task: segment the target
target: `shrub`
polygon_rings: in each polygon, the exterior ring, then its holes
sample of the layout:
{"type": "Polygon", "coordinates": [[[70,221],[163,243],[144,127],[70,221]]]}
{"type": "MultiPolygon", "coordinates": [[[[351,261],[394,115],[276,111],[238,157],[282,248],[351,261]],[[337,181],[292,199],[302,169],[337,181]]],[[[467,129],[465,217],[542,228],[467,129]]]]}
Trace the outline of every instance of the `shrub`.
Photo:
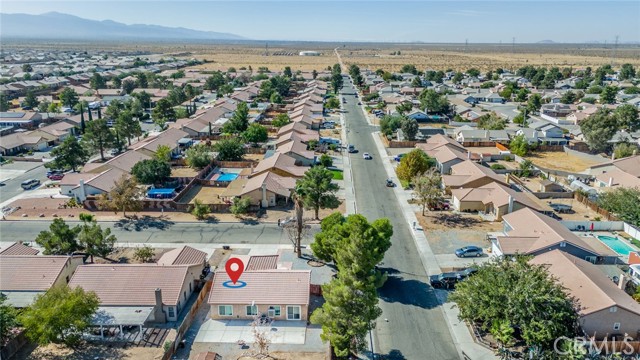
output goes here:
{"type": "Polygon", "coordinates": [[[322,166],[327,167],[329,167],[333,165],[333,160],[329,155],[325,154],[324,154],[319,158],[319,162],[322,166]]]}
{"type": "Polygon", "coordinates": [[[197,218],[198,220],[202,220],[206,218],[210,211],[210,209],[209,205],[205,204],[204,204],[198,199],[197,198],[194,202],[193,209],[191,210],[191,214],[197,218]]]}
{"type": "Polygon", "coordinates": [[[233,214],[237,216],[242,214],[246,214],[249,210],[250,204],[251,206],[250,199],[246,198],[241,198],[235,197],[232,204],[230,210],[233,214]]]}
{"type": "Polygon", "coordinates": [[[507,168],[504,165],[500,164],[494,164],[489,167],[493,170],[502,170],[507,168]]]}

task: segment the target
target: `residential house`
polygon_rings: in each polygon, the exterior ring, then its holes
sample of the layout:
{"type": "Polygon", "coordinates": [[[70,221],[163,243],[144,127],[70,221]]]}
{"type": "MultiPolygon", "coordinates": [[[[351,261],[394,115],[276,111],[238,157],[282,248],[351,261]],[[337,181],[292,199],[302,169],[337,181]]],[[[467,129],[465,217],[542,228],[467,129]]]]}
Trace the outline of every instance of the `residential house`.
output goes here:
{"type": "MultiPolygon", "coordinates": [[[[190,266],[164,266],[156,264],[94,264],[92,265],[83,265],[78,267],[69,284],[71,288],[80,287],[87,291],[92,291],[96,293],[100,301],[100,307],[103,312],[112,313],[134,309],[140,314],[143,323],[147,322],[164,323],[168,321],[177,321],[180,313],[185,307],[191,295],[196,288],[192,279],[199,278],[200,273],[191,273],[190,266]]],[[[139,325],[130,323],[122,325],[139,325]]]]}
{"type": "Polygon", "coordinates": [[[164,145],[169,147],[171,151],[171,154],[175,154],[179,152],[179,140],[186,138],[190,135],[186,132],[175,128],[169,128],[156,136],[147,138],[131,146],[136,151],[152,157],[159,147],[164,145]]]}
{"type": "Polygon", "coordinates": [[[636,340],[640,339],[640,304],[608,278],[597,266],[580,258],[575,257],[566,252],[558,250],[554,250],[539,255],[530,260],[531,264],[544,266],[552,277],[563,286],[571,297],[575,298],[579,305],[578,314],[578,323],[585,335],[597,339],[611,338],[612,336],[625,334],[636,340]]]}
{"type": "Polygon", "coordinates": [[[240,279],[246,285],[234,288],[226,271],[219,271],[214,274],[213,284],[208,301],[211,306],[210,318],[219,320],[230,319],[238,319],[253,320],[257,315],[274,320],[302,321],[306,322],[308,318],[310,295],[310,279],[311,271],[305,270],[254,270],[246,269],[240,279]]]}
{"type": "Polygon", "coordinates": [[[158,259],[157,264],[161,266],[184,266],[188,267],[188,276],[189,276],[194,288],[199,288],[202,284],[204,278],[206,274],[203,271],[207,264],[207,253],[189,246],[183,246],[169,251],[165,253],[158,259]]]}
{"type": "Polygon", "coordinates": [[[536,256],[557,249],[582,259],[595,263],[609,263],[616,264],[617,260],[617,254],[605,249],[598,250],[579,237],[555,219],[526,207],[503,216],[504,235],[495,237],[492,241],[492,252],[497,255],[514,255],[519,254],[536,256]]]}
{"type": "Polygon", "coordinates": [[[282,176],[270,171],[267,171],[256,175],[253,175],[249,178],[238,178],[231,182],[225,190],[220,196],[223,200],[231,201],[234,197],[248,198],[252,205],[257,205],[265,208],[285,204],[289,201],[292,192],[296,185],[296,179],[292,177],[288,177],[282,176]]]}
{"type": "Polygon", "coordinates": [[[492,182],[496,182],[508,187],[509,186],[504,177],[497,174],[489,168],[469,160],[465,160],[457,164],[451,166],[451,174],[442,176],[443,187],[447,193],[453,189],[466,188],[476,188],[488,184],[492,182]]]}
{"type": "Polygon", "coordinates": [[[479,212],[492,221],[500,221],[504,215],[514,212],[525,207],[532,209],[539,212],[543,211],[542,206],[523,192],[517,192],[510,188],[496,182],[491,183],[475,188],[467,188],[451,189],[454,210],[465,212],[479,212]]]}
{"type": "Polygon", "coordinates": [[[116,168],[109,168],[99,173],[91,173],[87,172],[66,174],[60,182],[60,194],[72,197],[79,202],[83,202],[87,198],[109,193],[113,188],[117,180],[128,173],[116,168]]]}
{"type": "Polygon", "coordinates": [[[595,182],[593,187],[597,189],[605,190],[605,189],[622,187],[627,188],[633,188],[637,187],[640,188],[640,178],[620,169],[615,169],[610,171],[599,174],[595,176],[595,182]]]}
{"type": "Polygon", "coordinates": [[[466,151],[461,148],[454,145],[448,144],[443,145],[433,150],[427,150],[425,151],[430,157],[435,159],[438,171],[442,174],[451,174],[451,167],[468,159],[471,155],[466,151]]]}
{"type": "Polygon", "coordinates": [[[455,133],[456,137],[456,140],[466,146],[465,143],[488,142],[496,142],[506,144],[510,143],[510,138],[506,130],[480,130],[456,129],[455,133]]]}
{"type": "Polygon", "coordinates": [[[578,108],[574,105],[559,104],[555,103],[551,103],[549,104],[542,104],[540,111],[540,116],[544,119],[560,125],[570,125],[574,123],[574,121],[566,118],[578,108]]]}
{"type": "Polygon", "coordinates": [[[15,155],[25,151],[43,151],[48,147],[49,139],[37,134],[31,135],[30,131],[25,133],[15,133],[0,137],[0,152],[6,156],[15,155]]]}
{"type": "Polygon", "coordinates": [[[296,138],[295,140],[287,142],[278,146],[276,150],[279,153],[285,154],[293,157],[296,161],[296,165],[306,166],[310,166],[314,164],[316,157],[313,151],[307,150],[307,145],[300,140],[296,138]]]}
{"type": "Polygon", "coordinates": [[[295,166],[296,159],[288,155],[277,152],[271,156],[260,161],[253,171],[250,177],[253,177],[268,171],[284,177],[288,177],[299,178],[303,177],[305,172],[310,168],[306,166],[295,166]]]}
{"type": "Polygon", "coordinates": [[[636,177],[640,177],[640,155],[635,155],[623,158],[622,158],[591,166],[589,169],[589,175],[597,175],[605,173],[610,172],[617,169],[636,177]]]}
{"type": "Polygon", "coordinates": [[[37,112],[0,112],[0,127],[11,127],[26,129],[34,129],[38,125],[42,118],[41,114],[37,112]]]}
{"type": "Polygon", "coordinates": [[[52,287],[66,285],[69,281],[71,276],[78,266],[83,263],[83,256],[52,256],[28,254],[26,249],[12,246],[4,250],[10,252],[18,252],[18,255],[10,255],[0,254],[0,293],[6,297],[9,304],[15,307],[22,308],[31,304],[37,295],[43,294],[52,287]]]}
{"type": "Polygon", "coordinates": [[[40,253],[40,251],[30,246],[24,245],[20,240],[0,250],[0,255],[6,255],[10,256],[12,255],[17,256],[32,255],[36,255],[40,253]]]}

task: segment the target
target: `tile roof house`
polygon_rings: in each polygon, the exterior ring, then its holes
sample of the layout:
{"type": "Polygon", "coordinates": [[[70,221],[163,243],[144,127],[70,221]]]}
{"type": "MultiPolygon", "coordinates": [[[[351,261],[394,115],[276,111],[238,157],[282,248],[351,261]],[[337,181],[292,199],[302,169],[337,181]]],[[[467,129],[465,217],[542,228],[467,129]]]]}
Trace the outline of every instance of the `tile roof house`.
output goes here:
{"type": "Polygon", "coordinates": [[[492,219],[490,221],[500,221],[504,215],[518,210],[522,208],[527,207],[539,212],[543,211],[542,206],[522,192],[517,192],[510,188],[495,182],[475,188],[463,188],[451,190],[454,208],[458,211],[467,212],[481,212],[492,219]]]}
{"type": "Polygon", "coordinates": [[[66,174],[60,182],[60,194],[70,196],[81,202],[85,200],[90,196],[95,196],[108,193],[112,190],[117,180],[129,173],[116,168],[108,168],[100,173],[76,173],[66,174]]]}
{"type": "Polygon", "coordinates": [[[174,153],[179,146],[178,141],[183,138],[188,137],[188,133],[179,129],[169,128],[156,136],[145,139],[129,147],[149,156],[153,156],[160,145],[168,146],[174,153]]]}
{"type": "Polygon", "coordinates": [[[631,175],[636,177],[640,177],[640,155],[635,155],[627,157],[618,159],[610,161],[600,164],[591,166],[589,169],[589,173],[592,175],[596,175],[608,172],[617,169],[625,172],[631,175]]]}
{"type": "MultiPolygon", "coordinates": [[[[71,276],[78,266],[83,263],[83,256],[57,256],[31,255],[21,254],[27,252],[21,250],[19,255],[12,255],[0,254],[0,292],[7,297],[8,303],[15,307],[25,307],[32,303],[36,296],[45,292],[54,286],[65,285],[69,282],[71,276]]],[[[4,250],[11,250],[11,248],[4,250]]]]}
{"type": "Polygon", "coordinates": [[[222,284],[231,282],[225,270],[214,273],[213,284],[208,301],[211,306],[210,317],[214,319],[244,319],[251,320],[256,316],[264,316],[276,320],[292,320],[307,321],[310,301],[310,281],[311,271],[307,270],[245,270],[239,280],[247,284],[243,287],[237,288],[228,288],[222,284]]]}
{"type": "Polygon", "coordinates": [[[187,303],[190,296],[195,289],[196,285],[192,279],[197,278],[201,274],[190,274],[190,266],[164,266],[156,264],[93,264],[78,267],[69,284],[70,287],[80,286],[86,291],[93,291],[99,296],[101,308],[117,308],[137,306],[142,306],[152,308],[146,320],[161,323],[168,321],[176,321],[187,303]]]}
{"type": "Polygon", "coordinates": [[[313,151],[307,150],[307,145],[300,140],[296,139],[296,140],[287,142],[278,146],[277,147],[276,152],[288,155],[292,157],[296,160],[296,165],[311,166],[315,161],[315,155],[313,151]]]}
{"type": "Polygon", "coordinates": [[[578,322],[583,331],[587,336],[599,339],[621,334],[626,334],[636,340],[640,339],[640,304],[608,278],[597,266],[559,250],[554,250],[537,256],[530,260],[530,263],[546,267],[548,272],[567,290],[568,294],[576,299],[580,307],[578,311],[579,318],[578,322]]]}
{"type": "Polygon", "coordinates": [[[449,192],[453,189],[462,188],[476,188],[488,184],[492,182],[496,182],[506,186],[509,186],[504,177],[495,173],[494,171],[489,168],[469,160],[465,160],[457,164],[451,166],[451,175],[442,175],[442,181],[445,191],[449,192]]]}
{"type": "Polygon", "coordinates": [[[444,146],[440,146],[433,150],[429,150],[425,151],[430,157],[436,159],[436,165],[438,170],[442,174],[449,174],[451,171],[451,167],[457,164],[470,158],[470,154],[468,151],[464,150],[459,147],[449,144],[445,144],[444,146]]]}
{"type": "Polygon", "coordinates": [[[40,251],[34,248],[25,245],[21,242],[16,242],[0,250],[0,255],[24,256],[25,255],[37,255],[40,251]]]}
{"type": "Polygon", "coordinates": [[[508,255],[523,254],[536,256],[557,249],[561,250],[581,259],[597,263],[617,263],[617,255],[609,250],[608,252],[597,250],[591,245],[579,237],[559,222],[548,216],[526,207],[503,216],[504,236],[498,236],[492,240],[492,251],[497,255],[508,255]]]}
{"type": "Polygon", "coordinates": [[[617,168],[616,169],[596,175],[595,180],[594,188],[599,189],[605,190],[611,188],[623,187],[628,188],[640,187],[640,178],[628,173],[624,171],[617,168]]]}
{"type": "Polygon", "coordinates": [[[256,167],[253,170],[251,177],[253,177],[268,171],[272,172],[283,177],[301,178],[310,167],[304,166],[295,166],[296,159],[288,155],[276,152],[275,154],[260,161],[256,167]]]}
{"type": "Polygon", "coordinates": [[[32,135],[32,132],[26,132],[24,133],[15,133],[0,137],[0,152],[4,155],[13,155],[21,152],[30,150],[41,151],[47,147],[49,142],[48,139],[36,133],[32,135]]]}
{"type": "Polygon", "coordinates": [[[244,179],[238,178],[231,183],[220,196],[224,199],[231,201],[234,197],[249,198],[252,205],[259,205],[265,208],[288,202],[291,195],[291,191],[296,187],[296,178],[282,176],[270,171],[266,171],[256,175],[252,175],[249,179],[244,179]]]}

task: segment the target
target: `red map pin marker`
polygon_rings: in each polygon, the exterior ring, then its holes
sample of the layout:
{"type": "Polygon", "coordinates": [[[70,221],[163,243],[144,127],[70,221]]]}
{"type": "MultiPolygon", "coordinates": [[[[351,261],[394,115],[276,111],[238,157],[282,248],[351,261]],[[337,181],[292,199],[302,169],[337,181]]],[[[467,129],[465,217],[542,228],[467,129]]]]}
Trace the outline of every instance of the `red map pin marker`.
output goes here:
{"type": "Polygon", "coordinates": [[[225,265],[225,269],[234,286],[244,271],[244,265],[243,261],[238,258],[231,258],[227,260],[225,265]]]}

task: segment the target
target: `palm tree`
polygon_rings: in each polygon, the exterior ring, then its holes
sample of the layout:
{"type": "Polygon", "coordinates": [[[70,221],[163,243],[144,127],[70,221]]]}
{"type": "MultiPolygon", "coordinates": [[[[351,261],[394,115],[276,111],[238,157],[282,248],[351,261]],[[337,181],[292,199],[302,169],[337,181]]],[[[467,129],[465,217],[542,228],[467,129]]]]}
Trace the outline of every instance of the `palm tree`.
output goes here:
{"type": "Polygon", "coordinates": [[[291,198],[294,203],[295,207],[296,220],[295,227],[295,235],[294,248],[296,252],[298,258],[302,258],[301,249],[301,244],[304,228],[303,216],[304,210],[303,189],[296,187],[292,193],[291,198]]]}

